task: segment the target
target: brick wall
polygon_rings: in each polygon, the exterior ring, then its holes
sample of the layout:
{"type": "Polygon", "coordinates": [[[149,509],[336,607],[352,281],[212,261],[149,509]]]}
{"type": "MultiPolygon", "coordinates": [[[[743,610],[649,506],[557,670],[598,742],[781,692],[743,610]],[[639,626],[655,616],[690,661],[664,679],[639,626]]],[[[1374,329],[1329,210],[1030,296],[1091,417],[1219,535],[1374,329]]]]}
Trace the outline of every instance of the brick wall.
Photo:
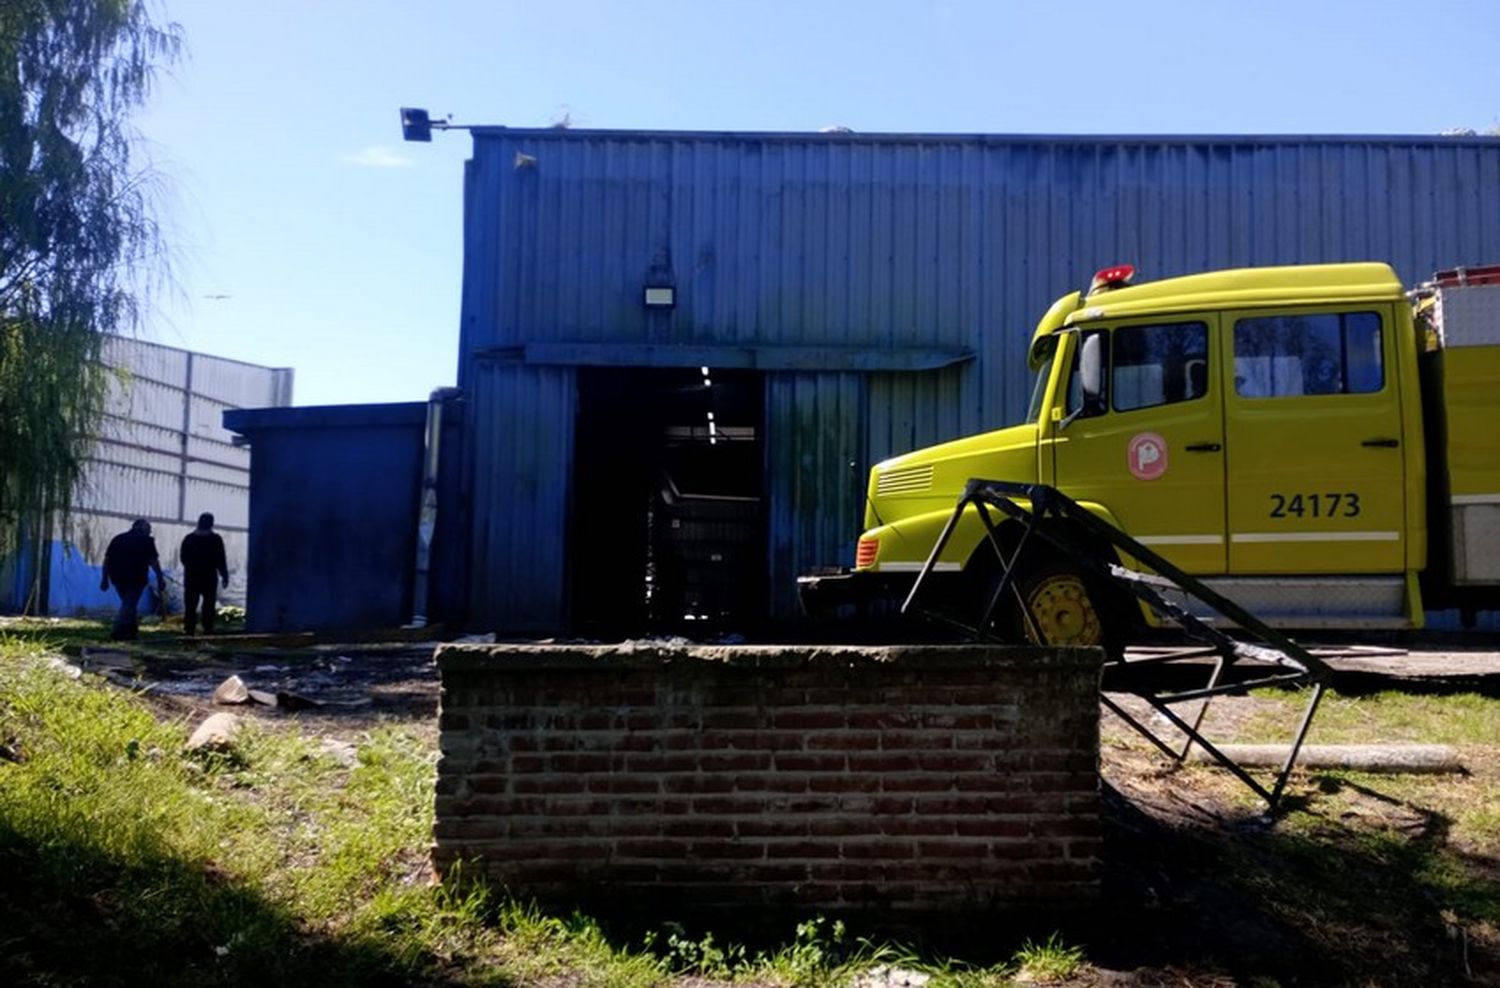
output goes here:
{"type": "Polygon", "coordinates": [[[1097,895],[1099,653],[1092,650],[952,647],[950,648],[447,646],[437,652],[442,684],[434,859],[441,871],[459,860],[482,859],[481,873],[514,893],[550,902],[629,901],[672,908],[759,907],[893,914],[992,907],[1084,905],[1097,895]]]}

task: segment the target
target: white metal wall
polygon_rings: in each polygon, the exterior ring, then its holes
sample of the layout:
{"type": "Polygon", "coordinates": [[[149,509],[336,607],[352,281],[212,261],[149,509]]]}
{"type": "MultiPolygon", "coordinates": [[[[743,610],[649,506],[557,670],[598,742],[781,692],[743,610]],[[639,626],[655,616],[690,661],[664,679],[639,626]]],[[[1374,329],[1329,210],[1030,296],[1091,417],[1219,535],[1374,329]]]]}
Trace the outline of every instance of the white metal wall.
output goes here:
{"type": "Polygon", "coordinates": [[[250,449],[234,445],[233,435],[222,426],[222,412],[231,408],[287,406],[291,403],[293,370],[254,365],[124,337],[108,337],[102,351],[103,361],[117,373],[112,379],[100,438],[90,457],[68,522],[52,532],[58,551],[54,551],[49,588],[49,610],[57,615],[95,609],[109,601],[95,598],[96,586],[72,571],[83,567],[96,573],[109,539],[138,517],[151,521],[164,568],[176,571],[178,546],[201,512],[212,512],[225,543],[232,583],[222,598],[237,604],[243,600],[250,483],[250,449]]]}

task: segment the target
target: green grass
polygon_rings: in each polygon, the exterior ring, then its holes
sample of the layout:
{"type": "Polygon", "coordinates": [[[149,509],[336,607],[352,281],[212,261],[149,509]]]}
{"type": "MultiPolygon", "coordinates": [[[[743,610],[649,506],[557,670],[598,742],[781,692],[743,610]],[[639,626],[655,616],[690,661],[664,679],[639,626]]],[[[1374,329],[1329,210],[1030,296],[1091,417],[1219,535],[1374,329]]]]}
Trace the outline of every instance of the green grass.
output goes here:
{"type": "Polygon", "coordinates": [[[1028,939],[1016,953],[1015,960],[1022,979],[1038,983],[1050,983],[1064,980],[1076,973],[1084,961],[1082,948],[1066,945],[1055,934],[1039,944],[1028,939]]]}
{"type": "MultiPolygon", "coordinates": [[[[1314,719],[1307,743],[1322,744],[1368,743],[1425,743],[1459,745],[1500,745],[1500,700],[1473,694],[1427,695],[1386,692],[1349,698],[1332,692],[1325,694],[1314,719]]],[[[1236,740],[1246,742],[1287,742],[1296,717],[1306,702],[1306,693],[1263,690],[1255,693],[1263,709],[1245,725],[1236,740]]]]}
{"type": "Polygon", "coordinates": [[[757,951],[669,928],[635,944],[623,944],[586,916],[559,917],[503,899],[461,878],[439,886],[428,875],[435,753],[419,736],[394,723],[358,735],[356,764],[344,765],[315,738],[246,721],[232,754],[188,754],[183,744],[193,724],[159,717],[142,698],[86,676],[74,681],[47,663],[60,637],[84,641],[99,629],[51,626],[0,631],[0,884],[0,984],[207,985],[436,983],[637,988],[683,981],[787,986],[845,985],[861,971],[890,964],[929,971],[939,985],[1001,985],[1021,964],[975,971],[959,965],[928,965],[907,953],[850,937],[842,924],[810,919],[785,945],[757,951]]]}

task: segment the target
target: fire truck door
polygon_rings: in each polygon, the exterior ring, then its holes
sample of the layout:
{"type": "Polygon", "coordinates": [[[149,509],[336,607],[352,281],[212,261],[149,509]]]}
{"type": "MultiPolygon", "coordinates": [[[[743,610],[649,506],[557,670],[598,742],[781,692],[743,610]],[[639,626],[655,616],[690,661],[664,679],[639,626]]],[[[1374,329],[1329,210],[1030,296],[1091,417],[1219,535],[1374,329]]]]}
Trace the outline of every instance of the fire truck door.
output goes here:
{"type": "MultiPolygon", "coordinates": [[[[1219,366],[1211,347],[1216,316],[1192,316],[1080,331],[1083,336],[1100,332],[1104,342],[1104,397],[1099,408],[1083,410],[1059,431],[1052,446],[1056,485],[1076,500],[1099,502],[1115,516],[1124,530],[1187,571],[1204,575],[1225,572],[1225,513],[1223,408],[1219,366]]],[[[1078,379],[1079,334],[1072,334],[1073,361],[1065,417],[1084,405],[1078,379]]]]}
{"type": "Polygon", "coordinates": [[[1370,305],[1336,309],[1327,307],[1229,313],[1223,319],[1229,336],[1222,350],[1225,387],[1225,456],[1228,490],[1229,571],[1234,574],[1395,573],[1404,569],[1404,455],[1391,312],[1387,306],[1370,305]]]}

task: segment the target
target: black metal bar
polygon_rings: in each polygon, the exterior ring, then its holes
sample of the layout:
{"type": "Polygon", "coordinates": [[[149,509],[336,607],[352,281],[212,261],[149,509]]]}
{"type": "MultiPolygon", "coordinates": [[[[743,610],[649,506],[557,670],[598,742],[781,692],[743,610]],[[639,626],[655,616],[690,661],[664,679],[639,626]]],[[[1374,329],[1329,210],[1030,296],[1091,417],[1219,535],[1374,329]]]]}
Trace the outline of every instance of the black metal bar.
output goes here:
{"type": "MultiPolygon", "coordinates": [[[[1202,722],[1212,701],[1213,696],[1205,696],[1193,723],[1194,736],[1201,731],[1202,722]]],[[[1225,656],[1219,655],[1208,683],[1208,689],[1214,689],[1226,663],[1225,656]]],[[[1178,761],[1185,761],[1193,746],[1193,735],[1190,735],[1178,757],[1178,761]]]]}
{"type": "Polygon", "coordinates": [[[1157,737],[1155,733],[1136,719],[1106,694],[1101,693],[1100,700],[1105,705],[1137,732],[1153,743],[1168,757],[1176,759],[1177,755],[1176,750],[1157,737]]]}
{"type": "Polygon", "coordinates": [[[1272,793],[1271,808],[1275,810],[1287,781],[1310,727],[1312,719],[1321,699],[1326,684],[1320,682],[1314,685],[1313,694],[1305,711],[1287,758],[1279,774],[1272,793]]]}
{"type": "MultiPolygon", "coordinates": [[[[1037,535],[1080,569],[1080,575],[1106,579],[1205,646],[1180,652],[1131,660],[1123,656],[1110,664],[1117,669],[1216,658],[1206,686],[1172,694],[1140,687],[1129,691],[1145,700],[1187,738],[1180,751],[1102,692],[1100,702],[1174,761],[1184,762],[1195,744],[1270,805],[1275,812],[1331,672],[1331,666],[1250,613],[1050,486],[970,479],[902,606],[903,613],[914,608],[919,591],[933,573],[938,558],[951,540],[964,512],[972,504],[1001,565],[1001,575],[988,599],[981,599],[982,611],[976,628],[944,615],[931,615],[980,639],[995,638],[991,624],[1006,590],[1016,592],[1015,578],[1037,535]],[[1257,687],[1312,684],[1315,691],[1273,790],[1265,787],[1205,737],[1201,729],[1213,697],[1246,693],[1257,687]],[[1172,592],[1205,605],[1254,641],[1242,641],[1167,597],[1172,592]],[[1292,671],[1224,682],[1228,669],[1245,660],[1292,671]],[[1014,551],[1007,553],[991,508],[1022,526],[1014,551]],[[1191,724],[1171,709],[1171,704],[1202,700],[1191,724]],[[1143,573],[1115,562],[1116,556],[1151,569],[1156,575],[1143,573]]],[[[1034,639],[1041,640],[1035,621],[1022,599],[1019,607],[1034,639]]]]}
{"type": "Polygon", "coordinates": [[[1272,793],[1261,785],[1242,768],[1199,733],[1195,731],[1166,705],[1157,702],[1151,697],[1142,697],[1166,717],[1180,730],[1187,734],[1217,762],[1264,799],[1275,811],[1275,799],[1272,793]]]}
{"type": "Polygon", "coordinates": [[[1232,682],[1211,689],[1201,688],[1168,694],[1152,694],[1167,703],[1180,703],[1208,697],[1243,694],[1258,688],[1270,686],[1284,686],[1309,685],[1316,681],[1301,672],[1284,675],[1232,682]]]}

